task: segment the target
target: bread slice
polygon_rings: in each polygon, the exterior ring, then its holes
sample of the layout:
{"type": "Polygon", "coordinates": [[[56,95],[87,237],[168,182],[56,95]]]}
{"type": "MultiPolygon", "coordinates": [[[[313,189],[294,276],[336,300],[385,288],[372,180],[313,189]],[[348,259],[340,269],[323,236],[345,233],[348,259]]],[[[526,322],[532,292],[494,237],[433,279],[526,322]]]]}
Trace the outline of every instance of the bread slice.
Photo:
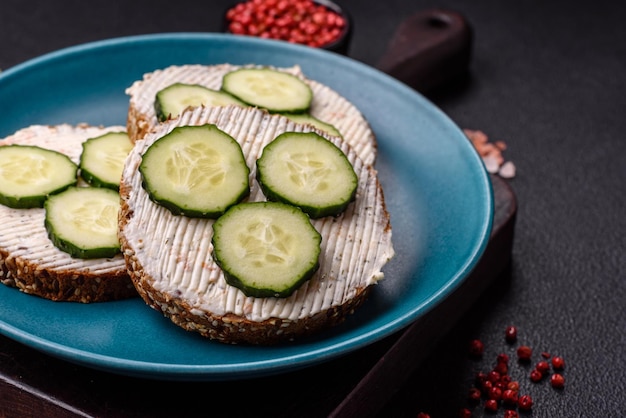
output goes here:
{"type": "MultiPolygon", "coordinates": [[[[216,90],[221,88],[223,76],[227,73],[242,67],[229,64],[217,65],[191,65],[173,66],[145,74],[142,80],[135,81],[125,92],[130,96],[127,129],[129,136],[133,141],[141,138],[158,124],[154,105],[155,97],[158,91],[175,83],[198,84],[216,90]]],[[[307,79],[298,66],[278,69],[298,76],[309,84],[313,92],[313,98],[310,110],[311,115],[323,121],[332,125],[340,131],[342,135],[366,164],[374,164],[376,156],[377,147],[375,137],[366,120],[357,108],[350,102],[332,89],[316,81],[307,79]]]]}
{"type": "Polygon", "coordinates": [[[221,107],[188,109],[177,119],[165,122],[136,143],[127,160],[121,182],[120,241],[131,277],[139,293],[148,305],[160,312],[184,329],[197,332],[206,337],[228,343],[271,344],[293,339],[339,323],[364,302],[372,286],[383,278],[382,268],[394,254],[391,238],[391,225],[376,171],[371,166],[364,163],[346,141],[336,137],[327,137],[347,154],[359,178],[356,200],[341,215],[313,220],[313,224],[322,235],[320,267],[315,275],[287,298],[262,298],[246,297],[242,291],[227,284],[220,269],[212,258],[212,220],[174,216],[166,209],[152,202],[142,187],[142,179],[138,169],[143,154],[153,142],[178,126],[189,125],[215,124],[236,139],[242,147],[250,172],[251,190],[249,201],[265,201],[256,179],[255,161],[260,156],[263,146],[285,131],[305,132],[314,130],[310,125],[299,125],[280,115],[272,115],[260,109],[229,106],[221,107]]]}
{"type": "MultiPolygon", "coordinates": [[[[0,204],[0,282],[8,286],[17,288],[26,293],[40,296],[54,301],[99,302],[121,299],[138,296],[126,271],[124,257],[120,254],[110,259],[94,259],[86,260],[73,258],[68,254],[56,248],[49,239],[44,224],[45,213],[44,208],[14,209],[0,204]]],[[[83,142],[89,138],[98,136],[111,131],[124,131],[124,126],[114,126],[105,128],[83,125],[73,126],[64,124],[55,126],[36,125],[18,131],[14,134],[0,141],[0,146],[13,144],[34,145],[63,153],[75,162],[79,162],[83,142]]]]}

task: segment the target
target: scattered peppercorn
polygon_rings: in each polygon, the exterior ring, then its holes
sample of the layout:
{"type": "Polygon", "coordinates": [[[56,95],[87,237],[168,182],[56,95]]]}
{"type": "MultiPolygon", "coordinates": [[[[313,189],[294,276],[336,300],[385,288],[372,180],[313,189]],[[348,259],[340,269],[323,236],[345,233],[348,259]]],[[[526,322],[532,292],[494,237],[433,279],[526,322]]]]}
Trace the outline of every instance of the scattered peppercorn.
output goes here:
{"type": "Polygon", "coordinates": [[[536,369],[542,373],[544,375],[548,373],[550,369],[550,366],[548,362],[544,361],[539,361],[536,366],[536,369]]]}
{"type": "Polygon", "coordinates": [[[462,408],[459,412],[459,418],[471,418],[472,414],[471,410],[467,408],[462,408]]]}
{"type": "Polygon", "coordinates": [[[226,12],[226,18],[228,25],[228,31],[237,35],[248,35],[281,40],[317,47],[325,46],[337,40],[345,29],[347,22],[342,16],[327,7],[310,0],[250,0],[237,4],[226,12]]]}
{"type": "Polygon", "coordinates": [[[488,395],[488,398],[491,399],[498,401],[502,398],[502,391],[499,387],[495,386],[496,387],[492,387],[488,395]]]}
{"type": "Polygon", "coordinates": [[[556,356],[551,359],[552,367],[556,370],[562,370],[565,366],[565,364],[563,358],[558,356],[556,356]]]}
{"type": "Polygon", "coordinates": [[[494,370],[493,370],[489,372],[487,376],[488,380],[493,384],[494,384],[500,380],[501,376],[502,375],[498,372],[494,370]]]}
{"type": "Polygon", "coordinates": [[[518,407],[519,409],[524,411],[528,411],[532,409],[533,403],[533,401],[530,395],[524,395],[518,398],[518,407]]]}
{"type": "Polygon", "coordinates": [[[480,401],[481,397],[481,393],[479,389],[474,387],[470,389],[468,393],[468,400],[472,402],[472,403],[476,403],[480,401]]]}
{"type": "Polygon", "coordinates": [[[489,399],[485,401],[485,407],[484,405],[485,410],[489,411],[490,412],[497,412],[498,408],[498,404],[497,400],[491,399],[489,399]]]}
{"type": "MultiPolygon", "coordinates": [[[[482,402],[486,413],[497,413],[501,406],[504,410],[504,417],[513,418],[519,418],[519,412],[529,413],[533,407],[534,401],[529,394],[520,395],[520,383],[512,379],[509,373],[510,365],[509,354],[501,353],[497,355],[495,364],[489,371],[478,371],[475,376],[474,385],[468,393],[467,401],[470,408],[482,402]]],[[[548,351],[543,351],[539,360],[529,373],[531,381],[537,383],[550,376],[551,384],[556,390],[564,387],[565,379],[558,371],[564,369],[564,361],[562,357],[551,355],[548,351]],[[551,375],[550,364],[554,371],[551,375]]],[[[521,345],[516,348],[516,353],[520,363],[530,363],[533,357],[533,351],[531,347],[526,345],[521,345]]],[[[470,352],[473,357],[482,357],[485,347],[479,339],[470,340],[470,352]]],[[[517,339],[517,329],[511,325],[506,332],[507,342],[511,342],[517,339]]],[[[471,410],[467,408],[462,408],[458,415],[462,417],[471,417],[471,410]]]]}
{"type": "Polygon", "coordinates": [[[482,372],[478,372],[475,377],[475,382],[476,386],[481,387],[483,383],[483,382],[487,380],[487,374],[481,371],[482,372]]]}
{"type": "Polygon", "coordinates": [[[506,328],[505,334],[505,338],[508,343],[514,343],[517,339],[517,328],[514,326],[510,326],[506,328]]]}
{"type": "Polygon", "coordinates": [[[516,390],[508,389],[503,392],[502,396],[502,400],[504,404],[511,405],[516,405],[518,401],[518,393],[516,390]]]}
{"type": "Polygon", "coordinates": [[[513,410],[506,410],[504,414],[504,418],[519,418],[519,415],[517,411],[513,410]]]}
{"type": "Polygon", "coordinates": [[[510,381],[512,382],[508,383],[507,388],[513,391],[518,392],[519,392],[519,382],[515,381],[510,381]]]}
{"type": "Polygon", "coordinates": [[[543,375],[539,370],[535,369],[533,369],[530,373],[530,380],[536,383],[542,380],[543,376],[543,375]]]}
{"type": "Polygon", "coordinates": [[[470,342],[470,344],[469,351],[471,356],[474,357],[481,357],[484,351],[484,345],[481,340],[475,339],[470,342]]]}
{"type": "Polygon", "coordinates": [[[506,375],[508,372],[508,364],[504,362],[498,362],[494,368],[494,371],[501,375],[502,376],[506,375]]]}
{"type": "Polygon", "coordinates": [[[530,361],[532,354],[532,349],[528,346],[523,345],[523,346],[518,347],[517,352],[518,359],[525,362],[530,361]]]}
{"type": "Polygon", "coordinates": [[[552,386],[557,389],[560,389],[564,387],[565,381],[564,377],[560,374],[556,373],[551,376],[550,381],[552,386]]]}
{"type": "Polygon", "coordinates": [[[487,380],[486,380],[482,382],[482,387],[481,385],[482,390],[485,394],[487,396],[493,387],[493,383],[491,381],[487,380]]]}

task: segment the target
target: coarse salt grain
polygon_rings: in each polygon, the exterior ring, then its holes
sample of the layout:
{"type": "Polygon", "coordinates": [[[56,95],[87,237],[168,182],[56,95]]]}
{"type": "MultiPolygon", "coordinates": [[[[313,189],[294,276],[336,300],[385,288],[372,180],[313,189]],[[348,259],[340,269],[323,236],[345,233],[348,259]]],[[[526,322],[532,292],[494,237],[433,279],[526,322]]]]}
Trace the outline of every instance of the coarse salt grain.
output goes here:
{"type": "Polygon", "coordinates": [[[502,153],[508,147],[504,141],[489,142],[489,138],[483,131],[477,130],[464,129],[463,131],[479,154],[484,162],[486,170],[492,174],[497,174],[503,178],[509,179],[514,177],[516,173],[515,165],[509,161],[505,161],[502,153]]]}
{"type": "Polygon", "coordinates": [[[501,177],[506,178],[511,178],[515,177],[516,172],[516,168],[514,164],[510,161],[506,161],[500,168],[498,173],[501,177]]]}

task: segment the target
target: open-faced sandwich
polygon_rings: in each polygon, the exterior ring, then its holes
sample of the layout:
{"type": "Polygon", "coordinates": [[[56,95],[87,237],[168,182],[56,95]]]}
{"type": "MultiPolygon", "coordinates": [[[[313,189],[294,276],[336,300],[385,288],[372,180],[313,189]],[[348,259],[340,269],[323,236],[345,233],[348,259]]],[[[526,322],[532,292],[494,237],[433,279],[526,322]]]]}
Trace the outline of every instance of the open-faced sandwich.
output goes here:
{"type": "Polygon", "coordinates": [[[342,136],[333,136],[308,124],[300,124],[285,116],[250,106],[228,105],[216,107],[197,107],[184,110],[180,116],[155,125],[138,140],[126,161],[121,182],[120,240],[132,280],[145,302],[183,328],[226,343],[270,344],[294,339],[341,322],[365,300],[372,286],[383,278],[382,268],[393,255],[390,220],[376,172],[342,136]]]}
{"type": "Polygon", "coordinates": [[[26,293],[57,301],[100,302],[128,298],[137,295],[127,273],[117,237],[117,216],[119,209],[119,179],[125,157],[132,146],[123,126],[99,127],[66,124],[54,126],[36,125],[23,129],[0,141],[0,266],[0,280],[3,284],[17,288],[26,293]]]}
{"type": "Polygon", "coordinates": [[[287,68],[277,68],[252,65],[240,66],[228,64],[216,65],[188,65],[172,66],[145,74],[142,80],[135,81],[125,92],[130,96],[127,128],[130,138],[134,141],[142,137],[162,121],[178,116],[182,110],[189,106],[250,105],[266,109],[272,113],[279,113],[299,123],[310,124],[335,136],[342,136],[350,145],[366,164],[373,164],[376,157],[376,145],[375,138],[366,120],[360,112],[352,103],[324,84],[306,78],[298,66],[287,68]],[[289,91],[294,88],[299,90],[295,105],[290,99],[282,98],[277,101],[258,103],[250,103],[246,94],[242,89],[264,82],[267,77],[275,77],[277,70],[292,77],[281,76],[275,85],[274,89],[289,91]],[[311,100],[305,110],[297,101],[307,97],[311,100]]]}

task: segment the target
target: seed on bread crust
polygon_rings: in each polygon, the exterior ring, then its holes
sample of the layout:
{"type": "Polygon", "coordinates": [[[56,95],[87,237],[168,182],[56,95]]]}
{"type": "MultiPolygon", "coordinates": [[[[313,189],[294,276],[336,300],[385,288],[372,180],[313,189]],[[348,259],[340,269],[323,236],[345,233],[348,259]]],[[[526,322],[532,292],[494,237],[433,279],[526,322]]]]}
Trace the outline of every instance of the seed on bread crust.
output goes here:
{"type": "Polygon", "coordinates": [[[15,287],[25,293],[38,296],[55,301],[66,301],[86,303],[99,302],[124,299],[137,296],[137,293],[126,272],[120,268],[110,273],[103,274],[97,271],[93,272],[88,271],[77,273],[67,271],[56,273],[32,263],[25,259],[13,257],[7,252],[0,248],[0,282],[10,287],[15,287]]]}

